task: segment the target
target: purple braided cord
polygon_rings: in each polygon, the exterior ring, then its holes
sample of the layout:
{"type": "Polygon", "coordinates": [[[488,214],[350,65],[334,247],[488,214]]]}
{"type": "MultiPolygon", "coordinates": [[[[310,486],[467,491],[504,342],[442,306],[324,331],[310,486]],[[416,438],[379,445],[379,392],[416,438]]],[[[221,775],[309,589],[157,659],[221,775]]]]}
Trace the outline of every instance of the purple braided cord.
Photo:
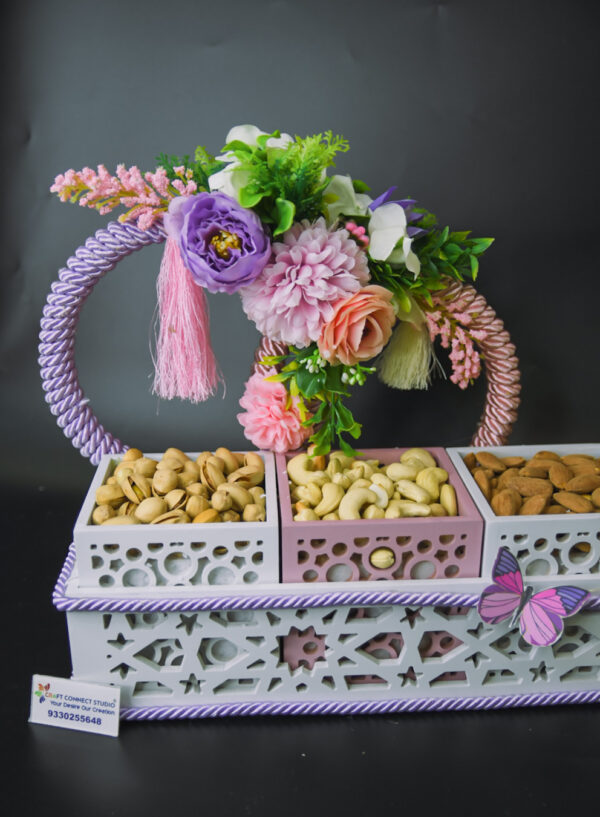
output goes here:
{"type": "MultiPolygon", "coordinates": [[[[52,598],[54,606],[63,612],[80,611],[148,612],[259,609],[291,609],[324,607],[340,605],[345,606],[371,606],[382,605],[476,607],[480,594],[463,594],[443,592],[429,593],[391,590],[371,591],[350,590],[334,591],[321,594],[229,596],[196,598],[126,599],[100,597],[74,598],[66,596],[67,583],[75,563],[75,548],[72,544],[54,589],[52,598]]],[[[600,610],[600,596],[593,596],[585,606],[586,610],[600,610]]]]}
{"type": "Polygon", "coordinates": [[[600,700],[600,690],[559,692],[459,698],[428,698],[345,702],[335,701],[313,702],[265,702],[233,703],[179,707],[127,707],[120,710],[121,720],[134,721],[242,716],[287,715],[339,715],[405,713],[432,711],[490,710],[520,707],[594,703],[600,700]]]}
{"type": "Polygon", "coordinates": [[[74,358],[75,337],[81,308],[96,284],[126,256],[150,244],[158,244],[165,240],[164,232],[158,226],[143,232],[133,225],[110,222],[105,229],[100,229],[68,259],[66,267],[59,270],[58,279],[52,283],[41,321],[39,360],[45,398],[64,433],[81,453],[97,465],[103,454],[121,453],[127,447],[107,432],[97,419],[80,386],[74,358]]]}

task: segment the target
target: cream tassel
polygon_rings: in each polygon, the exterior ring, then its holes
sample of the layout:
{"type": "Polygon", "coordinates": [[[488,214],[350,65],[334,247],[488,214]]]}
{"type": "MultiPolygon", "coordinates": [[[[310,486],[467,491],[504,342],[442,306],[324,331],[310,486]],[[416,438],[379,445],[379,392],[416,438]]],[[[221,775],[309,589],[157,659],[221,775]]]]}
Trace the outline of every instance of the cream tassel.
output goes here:
{"type": "Polygon", "coordinates": [[[404,390],[428,388],[434,359],[433,348],[424,314],[413,299],[409,314],[402,311],[398,314],[399,322],[378,363],[378,375],[381,381],[390,387],[404,390]]]}

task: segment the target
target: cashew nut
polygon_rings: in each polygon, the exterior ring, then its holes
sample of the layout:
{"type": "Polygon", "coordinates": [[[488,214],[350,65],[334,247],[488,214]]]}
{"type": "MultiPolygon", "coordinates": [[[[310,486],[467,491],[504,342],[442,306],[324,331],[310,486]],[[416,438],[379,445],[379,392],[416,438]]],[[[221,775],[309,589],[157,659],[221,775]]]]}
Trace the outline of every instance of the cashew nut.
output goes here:
{"type": "Polygon", "coordinates": [[[330,452],[329,458],[330,456],[330,461],[335,460],[339,461],[343,469],[351,467],[354,461],[352,458],[346,455],[342,452],[338,450],[330,452]]]}
{"type": "Polygon", "coordinates": [[[320,519],[313,510],[309,508],[304,508],[294,516],[294,521],[317,521],[320,519]]]}
{"type": "Polygon", "coordinates": [[[458,513],[456,493],[452,485],[448,484],[442,485],[440,492],[440,503],[444,508],[449,516],[456,516],[458,513]]]}
{"type": "Polygon", "coordinates": [[[371,482],[382,487],[386,492],[389,498],[391,498],[394,492],[394,483],[390,478],[383,474],[378,472],[374,474],[371,478],[371,482]]]}
{"type": "Polygon", "coordinates": [[[363,506],[367,504],[375,504],[377,497],[374,492],[366,488],[356,488],[352,487],[341,500],[338,511],[341,520],[361,519],[361,515],[360,511],[363,506]]]}
{"type": "Polygon", "coordinates": [[[344,489],[339,485],[331,482],[323,485],[322,492],[322,499],[314,509],[315,513],[319,516],[323,516],[336,510],[344,496],[344,489]]]}
{"type": "Polygon", "coordinates": [[[320,486],[328,481],[328,477],[323,470],[312,470],[311,466],[313,463],[310,457],[307,453],[301,453],[290,459],[287,464],[287,469],[289,477],[295,484],[300,485],[307,484],[312,482],[320,486]]]}
{"type": "Polygon", "coordinates": [[[416,479],[416,484],[424,489],[431,495],[432,499],[437,500],[440,494],[440,485],[448,479],[448,473],[444,469],[436,467],[427,467],[418,473],[416,479]]]}
{"type": "Polygon", "coordinates": [[[410,500],[398,500],[398,506],[402,517],[427,516],[431,516],[431,508],[430,504],[414,502],[410,500]]]}
{"type": "MultiPolygon", "coordinates": [[[[387,492],[384,487],[376,483],[372,482],[369,486],[369,488],[377,497],[376,503],[375,503],[378,508],[383,509],[387,507],[389,501],[389,497],[387,492]]],[[[372,516],[370,517],[364,517],[367,518],[377,518],[372,516]]]]}
{"type": "Polygon", "coordinates": [[[423,488],[408,480],[399,480],[397,483],[397,488],[401,495],[416,502],[426,504],[430,503],[432,499],[431,495],[423,488]]]}
{"type": "Polygon", "coordinates": [[[375,503],[371,505],[367,506],[363,514],[363,519],[379,519],[385,517],[385,512],[383,508],[376,505],[375,503]]]}
{"type": "Polygon", "coordinates": [[[311,506],[316,506],[322,501],[322,492],[320,487],[314,483],[308,483],[308,484],[296,486],[295,494],[298,499],[311,506]]]}
{"type": "Polygon", "coordinates": [[[394,483],[401,479],[410,479],[414,480],[421,469],[406,463],[395,462],[386,467],[386,474],[394,483]]]}
{"type": "Polygon", "coordinates": [[[424,467],[435,467],[437,464],[434,458],[429,452],[422,448],[415,447],[408,449],[401,455],[400,460],[401,462],[405,462],[411,459],[416,459],[421,461],[424,465],[424,467]]]}
{"type": "Polygon", "coordinates": [[[334,512],[329,513],[322,517],[322,521],[339,521],[340,518],[338,513],[334,511],[334,512]]]}

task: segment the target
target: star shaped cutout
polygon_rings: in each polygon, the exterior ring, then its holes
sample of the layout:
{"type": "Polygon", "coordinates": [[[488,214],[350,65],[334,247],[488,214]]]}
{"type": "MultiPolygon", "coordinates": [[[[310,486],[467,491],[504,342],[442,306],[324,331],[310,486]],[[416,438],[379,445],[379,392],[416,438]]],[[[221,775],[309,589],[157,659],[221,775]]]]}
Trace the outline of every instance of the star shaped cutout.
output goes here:
{"type": "Polygon", "coordinates": [[[106,641],[108,644],[118,649],[123,649],[127,644],[132,643],[133,640],[127,640],[122,633],[119,633],[115,639],[106,641]]]}
{"type": "Polygon", "coordinates": [[[203,681],[197,678],[193,672],[188,678],[178,682],[184,687],[184,694],[200,692],[203,681]]]}
{"type": "Polygon", "coordinates": [[[190,635],[195,627],[199,627],[202,626],[197,623],[198,614],[186,615],[182,613],[178,616],[180,617],[180,622],[177,626],[176,629],[184,628],[187,635],[190,635]]]}
{"type": "Polygon", "coordinates": [[[411,629],[414,629],[418,620],[424,620],[424,618],[421,614],[421,608],[411,609],[407,607],[405,609],[405,616],[401,619],[401,623],[405,621],[408,623],[411,629]]]}
{"type": "Polygon", "coordinates": [[[530,668],[529,670],[532,674],[532,681],[536,682],[539,680],[543,681],[547,681],[549,677],[549,674],[553,672],[553,670],[547,668],[545,662],[541,661],[538,667],[530,668]]]}
{"type": "Polygon", "coordinates": [[[402,673],[397,676],[401,679],[401,687],[412,686],[416,687],[418,684],[418,679],[424,674],[421,672],[416,672],[412,666],[410,666],[406,673],[402,673]]]}

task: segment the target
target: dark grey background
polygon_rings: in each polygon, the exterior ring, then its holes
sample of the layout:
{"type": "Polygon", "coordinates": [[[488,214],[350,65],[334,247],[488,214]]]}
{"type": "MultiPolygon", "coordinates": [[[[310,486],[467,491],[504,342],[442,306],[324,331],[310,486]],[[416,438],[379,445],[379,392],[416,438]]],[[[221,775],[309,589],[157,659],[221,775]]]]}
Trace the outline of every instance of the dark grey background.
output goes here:
{"type": "MultiPolygon", "coordinates": [[[[451,225],[498,239],[483,261],[478,287],[501,316],[516,343],[523,371],[523,405],[511,442],[581,442],[598,440],[598,277],[596,242],[598,211],[598,5],[591,2],[429,2],[425,0],[266,2],[24,0],[5,13],[0,54],[3,76],[2,277],[0,358],[4,517],[8,522],[2,570],[7,598],[6,655],[12,656],[4,732],[14,760],[8,795],[24,814],[29,806],[45,813],[149,814],[171,802],[173,814],[205,807],[222,814],[321,813],[326,809],[352,814],[392,807],[468,808],[468,791],[491,814],[549,813],[568,807],[572,793],[581,803],[597,769],[598,709],[506,714],[340,719],[124,727],[120,743],[25,727],[28,680],[33,672],[70,673],[64,619],[50,607],[49,593],[68,544],[72,522],[93,470],[64,437],[44,404],[36,363],[39,317],[52,280],[73,251],[108,218],[62,203],[47,191],[55,176],[68,168],[125,163],[153,170],[158,152],[191,153],[199,142],[218,151],[231,125],[249,122],[302,135],[330,128],[352,142],[338,169],[366,180],[376,193],[395,183],[451,225]],[[559,753],[560,734],[573,740],[559,753]],[[507,769],[515,783],[497,783],[507,769]]],[[[173,444],[189,450],[245,443],[234,416],[259,335],[243,314],[238,297],[210,296],[214,346],[227,381],[227,395],[198,407],[151,398],[149,341],[161,249],[152,247],[133,255],[102,281],[85,306],[78,335],[77,358],[82,385],[103,425],[126,442],[151,451],[173,444]]],[[[394,393],[373,381],[352,406],[365,425],[364,445],[468,443],[484,403],[483,384],[465,392],[438,380],[429,393],[394,393]]]]}

